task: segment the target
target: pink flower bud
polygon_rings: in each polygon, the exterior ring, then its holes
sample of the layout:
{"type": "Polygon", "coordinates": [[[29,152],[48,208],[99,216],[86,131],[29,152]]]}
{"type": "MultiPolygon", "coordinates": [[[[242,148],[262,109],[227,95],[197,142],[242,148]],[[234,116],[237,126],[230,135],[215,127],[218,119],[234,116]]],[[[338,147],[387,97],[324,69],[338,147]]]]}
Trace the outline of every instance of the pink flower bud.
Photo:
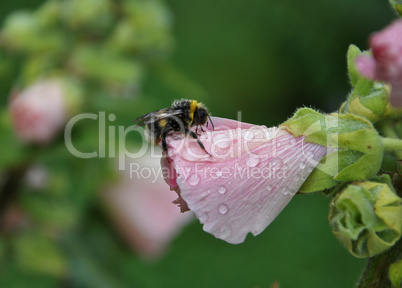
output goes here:
{"type": "Polygon", "coordinates": [[[361,74],[371,79],[389,82],[392,86],[390,101],[393,106],[402,107],[402,20],[398,20],[381,31],[373,34],[370,38],[370,48],[371,46],[373,56],[361,56],[356,59],[356,64],[361,74]]]}
{"type": "Polygon", "coordinates": [[[18,136],[24,141],[28,143],[38,144],[42,145],[47,144],[53,139],[63,127],[67,118],[67,109],[66,96],[61,83],[56,80],[43,80],[32,85],[23,90],[11,100],[10,109],[15,131],[18,136]]]}
{"type": "Polygon", "coordinates": [[[243,242],[250,231],[254,235],[258,235],[272,222],[298,191],[301,186],[317,164],[326,153],[326,147],[316,144],[304,142],[304,137],[297,138],[285,130],[277,127],[268,128],[221,118],[212,117],[212,121],[215,125],[215,130],[202,133],[199,138],[210,155],[206,153],[194,139],[177,134],[167,138],[168,148],[168,157],[162,159],[162,166],[170,172],[165,174],[165,181],[178,193],[179,199],[175,202],[180,205],[182,211],[191,210],[204,226],[204,230],[225,241],[235,244],[243,242]]]}

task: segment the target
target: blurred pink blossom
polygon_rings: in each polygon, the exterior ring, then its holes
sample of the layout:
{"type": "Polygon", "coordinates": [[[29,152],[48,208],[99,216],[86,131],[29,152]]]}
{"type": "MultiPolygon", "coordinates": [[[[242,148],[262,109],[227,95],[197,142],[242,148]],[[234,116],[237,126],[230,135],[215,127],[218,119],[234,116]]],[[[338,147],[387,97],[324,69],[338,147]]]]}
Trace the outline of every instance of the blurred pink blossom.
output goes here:
{"type": "Polygon", "coordinates": [[[371,79],[389,82],[392,87],[390,99],[391,104],[396,107],[402,107],[402,20],[398,20],[393,23],[380,32],[375,33],[371,36],[369,41],[373,56],[359,56],[356,60],[357,67],[361,74],[371,79]]]}
{"type": "Polygon", "coordinates": [[[243,242],[248,234],[258,235],[270,224],[294,196],[317,164],[326,153],[326,147],[304,141],[304,137],[297,138],[283,129],[276,127],[268,128],[221,118],[213,117],[212,120],[215,125],[214,132],[210,126],[208,131],[200,135],[200,139],[211,156],[204,152],[195,140],[175,133],[167,139],[168,147],[168,158],[162,158],[162,167],[167,170],[164,174],[165,180],[178,194],[180,198],[175,201],[181,208],[182,212],[191,210],[204,226],[203,229],[218,238],[234,244],[243,242]]]}
{"type": "Polygon", "coordinates": [[[163,179],[160,164],[161,151],[159,150],[159,154],[152,157],[149,153],[137,159],[130,159],[126,158],[126,170],[121,172],[120,179],[118,183],[111,185],[103,191],[102,197],[118,230],[132,248],[145,258],[151,259],[159,257],[166,251],[167,247],[170,242],[192,218],[191,215],[182,215],[172,203],[176,197],[175,193],[170,191],[163,179]]]}
{"type": "Polygon", "coordinates": [[[24,141],[28,143],[41,144],[41,145],[49,143],[58,133],[63,127],[67,118],[67,106],[65,93],[60,82],[56,80],[44,80],[36,83],[19,92],[16,96],[11,99],[10,109],[15,131],[18,136],[24,141]]]}

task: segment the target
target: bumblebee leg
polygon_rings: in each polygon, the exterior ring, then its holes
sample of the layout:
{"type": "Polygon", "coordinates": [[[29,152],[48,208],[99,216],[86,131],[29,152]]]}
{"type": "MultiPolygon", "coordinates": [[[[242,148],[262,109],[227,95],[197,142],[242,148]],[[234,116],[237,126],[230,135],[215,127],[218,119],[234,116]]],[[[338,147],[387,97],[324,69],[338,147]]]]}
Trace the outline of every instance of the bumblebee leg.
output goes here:
{"type": "Polygon", "coordinates": [[[200,128],[202,132],[206,132],[205,131],[201,125],[201,128],[200,128]]]}
{"type": "Polygon", "coordinates": [[[168,150],[166,140],[167,135],[169,131],[170,130],[165,128],[161,135],[162,146],[163,152],[167,153],[168,150]]]}
{"type": "Polygon", "coordinates": [[[197,134],[190,130],[187,130],[186,133],[190,135],[193,138],[197,140],[197,142],[202,149],[209,155],[212,157],[212,155],[208,152],[206,150],[203,144],[199,139],[197,135],[197,134]]]}
{"type": "Polygon", "coordinates": [[[165,155],[164,158],[165,156],[169,164],[171,162],[168,156],[168,150],[166,140],[167,134],[169,133],[169,129],[165,129],[169,127],[165,127],[165,128],[162,133],[161,136],[162,145],[163,155],[165,155]]]}

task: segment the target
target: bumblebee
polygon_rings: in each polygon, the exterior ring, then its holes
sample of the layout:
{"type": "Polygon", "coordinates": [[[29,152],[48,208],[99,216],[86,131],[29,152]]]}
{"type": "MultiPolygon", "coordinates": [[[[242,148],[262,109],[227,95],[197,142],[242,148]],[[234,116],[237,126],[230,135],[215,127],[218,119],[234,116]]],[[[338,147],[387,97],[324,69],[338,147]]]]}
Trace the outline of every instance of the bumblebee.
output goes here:
{"type": "Polygon", "coordinates": [[[203,126],[206,124],[208,128],[208,119],[210,122],[214,130],[214,126],[207,108],[201,103],[194,100],[187,100],[183,99],[174,101],[171,107],[148,113],[134,120],[136,127],[145,125],[147,138],[148,141],[157,145],[162,141],[162,148],[165,153],[168,150],[166,140],[167,135],[172,132],[181,132],[186,135],[189,135],[196,140],[199,145],[206,153],[210,155],[206,150],[204,146],[198,137],[198,128],[204,133],[203,126]],[[189,129],[196,125],[196,133],[189,129]]]}

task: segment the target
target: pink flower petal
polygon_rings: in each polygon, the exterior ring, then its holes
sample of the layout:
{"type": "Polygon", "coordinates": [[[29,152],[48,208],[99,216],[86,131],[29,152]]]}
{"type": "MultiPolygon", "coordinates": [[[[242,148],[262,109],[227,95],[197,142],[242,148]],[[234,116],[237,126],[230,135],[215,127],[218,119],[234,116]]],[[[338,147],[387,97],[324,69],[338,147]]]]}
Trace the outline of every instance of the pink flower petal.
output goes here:
{"type": "Polygon", "coordinates": [[[189,208],[204,225],[204,230],[218,238],[234,244],[243,242],[248,234],[258,235],[269,225],[294,196],[305,180],[326,152],[326,148],[320,145],[303,142],[304,137],[297,138],[284,130],[276,127],[270,128],[214,117],[215,131],[210,130],[200,135],[200,139],[211,156],[205,153],[194,139],[187,137],[179,139],[178,134],[168,138],[169,149],[168,154],[169,160],[163,160],[161,164],[169,169],[168,182],[176,191],[189,208]]]}
{"type": "Polygon", "coordinates": [[[381,31],[373,34],[370,38],[370,47],[372,51],[373,57],[367,56],[361,56],[356,59],[356,65],[361,74],[371,79],[388,82],[392,85],[392,91],[390,101],[393,106],[398,107],[402,107],[402,92],[400,91],[402,87],[402,20],[398,20],[393,23],[381,31]]]}
{"type": "Polygon", "coordinates": [[[373,79],[375,78],[376,68],[376,63],[373,57],[364,55],[365,56],[360,56],[356,58],[356,64],[357,68],[361,74],[368,78],[373,79]]]}
{"type": "Polygon", "coordinates": [[[391,82],[391,83],[397,81],[402,83],[402,20],[394,22],[383,30],[372,35],[370,39],[370,46],[372,50],[374,58],[377,62],[377,66],[376,77],[380,80],[391,82]]]}
{"type": "Polygon", "coordinates": [[[122,174],[119,182],[111,185],[102,191],[102,198],[109,209],[112,220],[114,221],[119,231],[126,240],[139,254],[145,258],[156,258],[161,256],[166,250],[170,242],[192,218],[191,215],[182,215],[171,203],[176,198],[174,192],[170,192],[162,178],[162,172],[159,163],[159,157],[152,157],[148,153],[140,158],[134,159],[126,158],[126,169],[122,174]]]}
{"type": "Polygon", "coordinates": [[[390,97],[390,101],[391,105],[397,108],[402,108],[402,83],[398,85],[396,84],[392,86],[390,97]]]}
{"type": "Polygon", "coordinates": [[[62,129],[67,117],[67,109],[66,96],[62,88],[62,84],[55,80],[45,80],[36,83],[22,91],[17,96],[12,99],[10,106],[11,114],[15,130],[18,136],[25,142],[44,145],[49,143],[57,134],[62,129]]]}

